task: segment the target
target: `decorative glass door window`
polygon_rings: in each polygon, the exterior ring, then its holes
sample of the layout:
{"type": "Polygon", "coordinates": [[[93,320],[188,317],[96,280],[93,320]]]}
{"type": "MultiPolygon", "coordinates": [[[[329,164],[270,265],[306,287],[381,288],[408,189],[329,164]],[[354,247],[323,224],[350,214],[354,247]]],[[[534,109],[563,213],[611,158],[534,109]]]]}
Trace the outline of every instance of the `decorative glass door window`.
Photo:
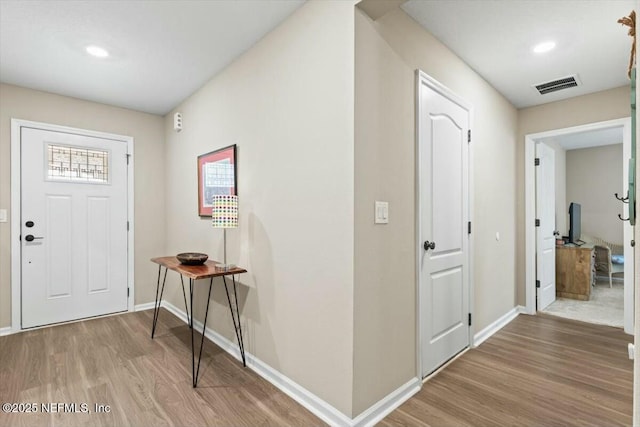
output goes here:
{"type": "Polygon", "coordinates": [[[109,183],[109,150],[90,149],[81,147],[66,146],[47,144],[48,165],[47,176],[48,180],[92,183],[109,183]]]}

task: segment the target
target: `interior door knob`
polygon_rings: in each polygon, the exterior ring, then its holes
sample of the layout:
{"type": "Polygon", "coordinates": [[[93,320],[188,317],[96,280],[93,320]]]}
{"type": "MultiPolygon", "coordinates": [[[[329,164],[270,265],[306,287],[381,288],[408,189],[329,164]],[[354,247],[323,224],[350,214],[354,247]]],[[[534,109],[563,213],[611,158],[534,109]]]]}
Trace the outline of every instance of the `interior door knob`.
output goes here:
{"type": "Polygon", "coordinates": [[[26,235],[25,238],[26,241],[30,242],[36,239],[43,239],[43,237],[36,237],[30,234],[28,235],[26,235]]]}
{"type": "Polygon", "coordinates": [[[436,245],[435,242],[433,242],[425,241],[423,246],[425,251],[428,251],[430,248],[431,250],[435,249],[436,245]]]}

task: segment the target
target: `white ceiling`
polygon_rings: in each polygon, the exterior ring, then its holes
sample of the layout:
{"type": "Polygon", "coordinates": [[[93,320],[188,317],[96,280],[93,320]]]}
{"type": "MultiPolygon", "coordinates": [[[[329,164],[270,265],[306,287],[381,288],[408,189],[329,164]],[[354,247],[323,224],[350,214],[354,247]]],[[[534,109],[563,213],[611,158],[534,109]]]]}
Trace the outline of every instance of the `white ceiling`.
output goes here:
{"type": "MultiPolygon", "coordinates": [[[[0,81],[7,83],[152,113],[165,114],[190,95],[303,4],[305,0],[168,0],[161,1],[46,0],[0,0],[0,81]],[[100,45],[111,52],[111,57],[101,60],[91,57],[83,51],[87,44],[100,45]]],[[[627,84],[626,69],[631,40],[626,28],[616,23],[617,19],[628,14],[634,6],[635,0],[410,0],[401,7],[442,41],[518,107],[540,104],[627,84]],[[568,75],[577,73],[584,86],[542,96],[537,94],[531,85],[568,75]],[[549,39],[556,40],[557,49],[539,57],[531,52],[532,44],[549,39]]]]}
{"type": "Polygon", "coordinates": [[[508,99],[518,108],[541,104],[625,85],[629,83],[626,73],[632,39],[627,35],[628,29],[615,22],[620,18],[629,14],[636,6],[636,0],[411,0],[400,7],[453,51],[508,99]],[[540,96],[532,86],[576,73],[582,82],[582,86],[540,96]],[[532,53],[533,45],[548,40],[556,41],[556,49],[545,54],[532,53]]]}
{"type": "Polygon", "coordinates": [[[93,0],[59,1],[55,0],[37,1],[0,0],[0,82],[7,83],[156,114],[165,114],[205,83],[303,4],[304,0],[180,1],[103,1],[93,0]],[[112,54],[107,59],[97,59],[86,54],[84,48],[90,44],[100,45],[112,54]]]}

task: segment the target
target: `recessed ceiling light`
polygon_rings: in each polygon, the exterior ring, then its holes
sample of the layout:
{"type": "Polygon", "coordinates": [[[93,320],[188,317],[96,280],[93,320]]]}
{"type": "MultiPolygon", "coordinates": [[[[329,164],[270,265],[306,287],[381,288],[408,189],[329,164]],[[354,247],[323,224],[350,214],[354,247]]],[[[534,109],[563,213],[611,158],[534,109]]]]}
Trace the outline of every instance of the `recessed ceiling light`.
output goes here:
{"type": "Polygon", "coordinates": [[[100,58],[105,58],[109,56],[109,54],[105,49],[98,46],[92,45],[86,47],[86,51],[91,55],[100,58]]]}
{"type": "Polygon", "coordinates": [[[548,41],[537,44],[532,50],[536,53],[544,53],[549,51],[555,48],[556,44],[555,42],[551,41],[548,41]]]}

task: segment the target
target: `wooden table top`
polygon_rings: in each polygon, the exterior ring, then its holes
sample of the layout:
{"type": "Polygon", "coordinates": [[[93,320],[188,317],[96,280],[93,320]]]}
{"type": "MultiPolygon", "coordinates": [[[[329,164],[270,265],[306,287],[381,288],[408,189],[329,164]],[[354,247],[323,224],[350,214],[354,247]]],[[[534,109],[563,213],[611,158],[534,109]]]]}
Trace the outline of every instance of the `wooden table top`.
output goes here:
{"type": "Polygon", "coordinates": [[[216,265],[222,263],[211,260],[206,261],[203,265],[182,265],[175,256],[166,256],[164,257],[160,257],[152,258],[151,261],[192,279],[201,279],[222,276],[238,274],[247,272],[247,270],[236,266],[227,270],[216,268],[216,265]]]}

